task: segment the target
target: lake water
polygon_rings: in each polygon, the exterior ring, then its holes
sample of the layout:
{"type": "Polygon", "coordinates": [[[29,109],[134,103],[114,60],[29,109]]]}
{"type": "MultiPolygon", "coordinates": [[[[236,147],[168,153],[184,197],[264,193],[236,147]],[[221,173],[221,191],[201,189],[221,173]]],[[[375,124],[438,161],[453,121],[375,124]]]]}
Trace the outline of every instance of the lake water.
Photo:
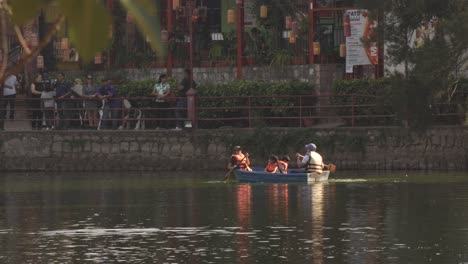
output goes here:
{"type": "Polygon", "coordinates": [[[58,174],[38,173],[3,173],[0,178],[0,263],[280,263],[468,263],[468,173],[430,173],[403,172],[388,174],[349,172],[340,172],[329,183],[307,184],[242,184],[221,182],[224,172],[201,173],[172,172],[159,175],[147,173],[99,173],[89,174],[67,173],[58,174]]]}

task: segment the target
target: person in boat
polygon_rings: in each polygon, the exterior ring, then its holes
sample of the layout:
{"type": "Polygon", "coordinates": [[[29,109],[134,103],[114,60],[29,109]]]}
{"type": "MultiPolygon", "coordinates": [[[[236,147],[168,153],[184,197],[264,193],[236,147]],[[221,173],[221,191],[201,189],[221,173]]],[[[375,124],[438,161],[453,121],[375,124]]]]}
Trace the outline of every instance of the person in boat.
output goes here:
{"type": "Polygon", "coordinates": [[[239,170],[253,171],[250,167],[250,165],[249,154],[247,153],[244,155],[240,146],[235,146],[234,149],[234,153],[232,154],[230,163],[228,165],[228,169],[232,169],[235,167],[241,169],[239,170]]]}
{"type": "Polygon", "coordinates": [[[307,151],[305,155],[304,156],[298,153],[296,153],[297,162],[297,166],[301,168],[305,166],[305,172],[308,173],[315,173],[319,174],[323,172],[324,166],[322,156],[318,153],[316,151],[317,148],[315,144],[311,143],[307,144],[305,147],[307,151]]]}
{"type": "Polygon", "coordinates": [[[281,159],[278,160],[278,168],[279,172],[283,174],[287,174],[289,161],[290,161],[290,157],[288,155],[284,155],[281,159]]]}
{"type": "Polygon", "coordinates": [[[269,158],[268,163],[264,171],[266,172],[273,173],[277,173],[278,171],[278,157],[275,155],[271,155],[269,158]]]}

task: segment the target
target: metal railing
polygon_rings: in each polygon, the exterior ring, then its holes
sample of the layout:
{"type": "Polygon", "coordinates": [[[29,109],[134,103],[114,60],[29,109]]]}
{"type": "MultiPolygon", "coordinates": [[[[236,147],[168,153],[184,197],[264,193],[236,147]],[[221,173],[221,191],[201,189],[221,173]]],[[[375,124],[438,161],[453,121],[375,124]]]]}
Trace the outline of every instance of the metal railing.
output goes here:
{"type": "MultiPolygon", "coordinates": [[[[15,103],[20,104],[23,100],[26,106],[15,109],[16,117],[8,122],[30,121],[33,127],[46,127],[58,129],[76,129],[90,127],[96,129],[151,129],[162,128],[167,129],[181,127],[187,124],[194,127],[209,129],[228,127],[239,127],[250,128],[259,126],[278,127],[308,127],[316,125],[331,124],[335,126],[355,127],[378,126],[390,126],[399,125],[395,114],[390,108],[377,102],[378,98],[374,96],[354,94],[348,95],[327,95],[267,96],[240,96],[218,97],[203,96],[199,97],[177,98],[168,102],[156,102],[154,97],[116,98],[106,101],[95,99],[69,98],[65,99],[17,99],[15,103]],[[48,108],[43,107],[47,101],[53,100],[53,106],[48,108]],[[194,102],[187,105],[187,100],[194,102]]],[[[437,125],[459,125],[464,123],[466,105],[460,104],[435,104],[431,106],[431,113],[437,125]]],[[[0,119],[6,115],[8,98],[0,98],[0,119]]]]}

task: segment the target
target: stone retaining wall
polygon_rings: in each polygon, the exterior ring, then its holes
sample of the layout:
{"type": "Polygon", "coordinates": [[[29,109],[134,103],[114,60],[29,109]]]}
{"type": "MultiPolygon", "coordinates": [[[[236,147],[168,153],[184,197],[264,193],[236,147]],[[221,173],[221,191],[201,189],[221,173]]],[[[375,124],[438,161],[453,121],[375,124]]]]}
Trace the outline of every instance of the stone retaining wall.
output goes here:
{"type": "MultiPolygon", "coordinates": [[[[205,170],[224,169],[228,160],[231,144],[239,144],[233,139],[255,135],[255,129],[241,129],[237,130],[199,130],[194,132],[182,131],[46,131],[4,132],[0,133],[0,170],[5,171],[24,170],[77,171],[140,170],[144,171],[163,170],[205,170]]],[[[273,133],[284,136],[293,135],[303,135],[311,141],[328,142],[318,146],[326,162],[333,162],[341,169],[375,169],[382,170],[419,169],[468,170],[468,127],[457,128],[435,128],[421,135],[400,128],[346,129],[272,129],[273,133]]],[[[265,157],[255,156],[253,150],[258,146],[250,145],[254,165],[265,166],[265,157]]],[[[300,145],[290,147],[287,151],[292,158],[296,151],[304,152],[300,145]]],[[[249,140],[259,145],[263,139],[249,140]]]]}

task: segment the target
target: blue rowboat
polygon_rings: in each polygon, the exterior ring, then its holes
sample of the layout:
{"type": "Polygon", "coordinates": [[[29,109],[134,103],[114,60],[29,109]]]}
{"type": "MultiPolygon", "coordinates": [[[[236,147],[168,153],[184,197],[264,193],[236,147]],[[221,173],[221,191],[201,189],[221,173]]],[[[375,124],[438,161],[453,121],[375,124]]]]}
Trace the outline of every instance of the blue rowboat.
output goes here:
{"type": "Polygon", "coordinates": [[[325,171],[321,174],[313,173],[297,172],[297,170],[288,170],[288,174],[275,173],[271,173],[265,172],[263,168],[253,168],[253,172],[236,169],[234,172],[238,181],[240,182],[259,183],[283,183],[300,182],[309,183],[327,181],[330,171],[325,171]]]}

